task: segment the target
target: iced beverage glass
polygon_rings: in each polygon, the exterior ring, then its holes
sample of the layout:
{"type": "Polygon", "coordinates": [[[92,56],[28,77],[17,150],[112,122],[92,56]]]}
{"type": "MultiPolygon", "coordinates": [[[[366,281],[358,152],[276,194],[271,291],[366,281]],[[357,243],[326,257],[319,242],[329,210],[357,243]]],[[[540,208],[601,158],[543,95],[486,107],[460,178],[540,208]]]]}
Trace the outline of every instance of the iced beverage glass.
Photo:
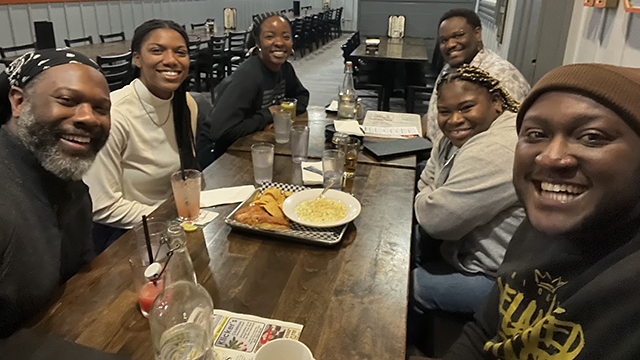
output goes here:
{"type": "Polygon", "coordinates": [[[291,126],[291,149],[292,161],[295,163],[300,163],[307,158],[309,139],[309,127],[302,125],[291,126]]]}
{"type": "Polygon", "coordinates": [[[293,98],[286,98],[281,101],[281,108],[283,112],[286,112],[291,114],[291,122],[294,122],[296,119],[297,99],[293,98]]]}
{"type": "Polygon", "coordinates": [[[275,137],[276,143],[283,144],[288,143],[290,138],[291,116],[288,112],[281,111],[275,113],[273,117],[274,121],[275,137]]]}
{"type": "Polygon", "coordinates": [[[327,187],[333,182],[330,189],[342,190],[342,179],[345,156],[344,152],[340,150],[331,149],[329,150],[324,150],[322,154],[323,174],[323,186],[327,187]]]}
{"type": "Polygon", "coordinates": [[[251,146],[253,168],[254,170],[254,179],[256,183],[260,185],[264,182],[271,182],[273,175],[274,149],[274,145],[269,143],[256,143],[251,146]]]}
{"type": "Polygon", "coordinates": [[[179,218],[182,222],[192,222],[197,219],[200,211],[200,196],[202,175],[199,171],[191,169],[181,171],[177,171],[171,175],[171,183],[179,218]]]}
{"type": "MultiPolygon", "coordinates": [[[[149,265],[149,261],[143,225],[139,224],[133,228],[135,235],[135,251],[130,255],[128,259],[137,296],[140,309],[143,316],[148,317],[150,308],[157,295],[162,291],[162,277],[154,283],[145,278],[144,272],[149,265]]],[[[152,253],[155,262],[164,262],[169,249],[167,241],[167,222],[155,220],[151,218],[147,221],[152,253]]]]}

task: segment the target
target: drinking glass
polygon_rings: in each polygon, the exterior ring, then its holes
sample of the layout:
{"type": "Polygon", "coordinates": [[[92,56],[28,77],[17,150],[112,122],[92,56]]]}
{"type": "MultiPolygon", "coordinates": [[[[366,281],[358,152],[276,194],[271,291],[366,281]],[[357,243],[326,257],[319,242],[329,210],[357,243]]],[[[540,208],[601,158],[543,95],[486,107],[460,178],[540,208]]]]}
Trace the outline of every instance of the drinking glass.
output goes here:
{"type": "Polygon", "coordinates": [[[342,190],[342,180],[345,154],[342,150],[332,149],[324,150],[322,154],[323,174],[323,185],[326,189],[333,180],[333,183],[330,188],[338,190],[342,190]]]}
{"type": "Polygon", "coordinates": [[[295,163],[300,163],[307,158],[309,138],[309,127],[304,125],[297,125],[291,127],[291,149],[292,161],[295,163]]]}
{"type": "Polygon", "coordinates": [[[342,146],[342,150],[343,150],[345,154],[344,173],[344,178],[349,178],[354,176],[356,171],[358,160],[358,154],[361,147],[361,143],[359,139],[352,137],[348,137],[342,146]]]}
{"type": "Polygon", "coordinates": [[[303,343],[297,340],[285,338],[268,341],[268,342],[259,348],[255,356],[255,360],[314,360],[313,355],[309,348],[303,343]]]}
{"type": "Polygon", "coordinates": [[[276,143],[283,144],[288,143],[290,138],[291,114],[283,111],[279,111],[274,114],[273,119],[274,119],[275,137],[276,143]]]}
{"type": "Polygon", "coordinates": [[[293,123],[296,119],[296,117],[297,99],[293,98],[286,98],[282,100],[280,105],[282,109],[283,112],[286,112],[291,114],[291,120],[293,123]]]}
{"type": "Polygon", "coordinates": [[[274,149],[274,145],[269,143],[256,143],[251,146],[253,168],[254,170],[254,178],[256,183],[260,185],[264,182],[271,182],[273,175],[274,149]]]}
{"type": "MultiPolygon", "coordinates": [[[[163,276],[155,282],[151,282],[144,276],[144,272],[150,264],[146,243],[144,229],[142,222],[133,228],[135,235],[135,251],[131,254],[128,259],[135,289],[138,296],[138,302],[140,310],[143,316],[148,317],[151,306],[157,295],[161,292],[162,288],[163,276]]],[[[164,262],[169,248],[167,245],[167,223],[158,220],[150,219],[147,221],[152,254],[153,258],[155,262],[164,262]]]]}
{"type": "Polygon", "coordinates": [[[179,218],[182,222],[192,222],[197,220],[200,210],[200,196],[202,175],[200,171],[192,169],[188,169],[186,170],[179,170],[171,175],[171,183],[179,218]]]}

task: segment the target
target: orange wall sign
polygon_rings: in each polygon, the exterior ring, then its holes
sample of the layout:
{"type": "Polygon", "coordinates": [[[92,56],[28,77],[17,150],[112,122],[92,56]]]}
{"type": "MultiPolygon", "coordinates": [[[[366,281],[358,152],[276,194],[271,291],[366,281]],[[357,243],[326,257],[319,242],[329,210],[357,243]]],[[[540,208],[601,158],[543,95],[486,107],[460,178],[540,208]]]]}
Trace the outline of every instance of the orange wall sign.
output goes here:
{"type": "Polygon", "coordinates": [[[584,6],[593,7],[594,5],[595,0],[584,0],[584,6]]]}
{"type": "Polygon", "coordinates": [[[595,2],[594,6],[600,8],[616,8],[618,5],[619,0],[595,0],[595,2]]]}
{"type": "Polygon", "coordinates": [[[638,0],[624,0],[625,11],[630,12],[640,13],[640,1],[638,0]]]}

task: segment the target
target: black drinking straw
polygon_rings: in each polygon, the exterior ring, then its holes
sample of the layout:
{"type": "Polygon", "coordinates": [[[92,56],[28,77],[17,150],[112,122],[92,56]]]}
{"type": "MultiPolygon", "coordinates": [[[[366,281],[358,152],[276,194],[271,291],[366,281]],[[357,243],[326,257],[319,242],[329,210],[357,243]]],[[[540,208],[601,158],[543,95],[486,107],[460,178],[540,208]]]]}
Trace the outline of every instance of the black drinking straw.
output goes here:
{"type": "Polygon", "coordinates": [[[181,176],[183,181],[186,181],[186,177],[185,173],[184,166],[181,161],[181,168],[180,166],[181,176]]]}
{"type": "Polygon", "coordinates": [[[149,264],[152,264],[154,260],[153,261],[153,256],[150,242],[150,238],[148,226],[147,219],[146,215],[143,215],[142,218],[144,232],[146,244],[149,260],[149,264]]]}

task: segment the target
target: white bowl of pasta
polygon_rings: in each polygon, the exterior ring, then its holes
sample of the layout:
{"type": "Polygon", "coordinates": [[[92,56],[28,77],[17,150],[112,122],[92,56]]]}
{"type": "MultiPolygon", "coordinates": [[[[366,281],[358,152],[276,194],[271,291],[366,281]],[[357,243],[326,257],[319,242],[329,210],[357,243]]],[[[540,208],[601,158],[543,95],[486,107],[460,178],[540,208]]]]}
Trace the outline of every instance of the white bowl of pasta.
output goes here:
{"type": "Polygon", "coordinates": [[[311,189],[294,193],[285,200],[282,208],[285,215],[291,220],[304,226],[326,228],[340,226],[348,223],[354,220],[360,213],[361,209],[361,205],[357,199],[351,195],[343,192],[331,189],[327,191],[321,199],[316,199],[323,189],[311,189]]]}

